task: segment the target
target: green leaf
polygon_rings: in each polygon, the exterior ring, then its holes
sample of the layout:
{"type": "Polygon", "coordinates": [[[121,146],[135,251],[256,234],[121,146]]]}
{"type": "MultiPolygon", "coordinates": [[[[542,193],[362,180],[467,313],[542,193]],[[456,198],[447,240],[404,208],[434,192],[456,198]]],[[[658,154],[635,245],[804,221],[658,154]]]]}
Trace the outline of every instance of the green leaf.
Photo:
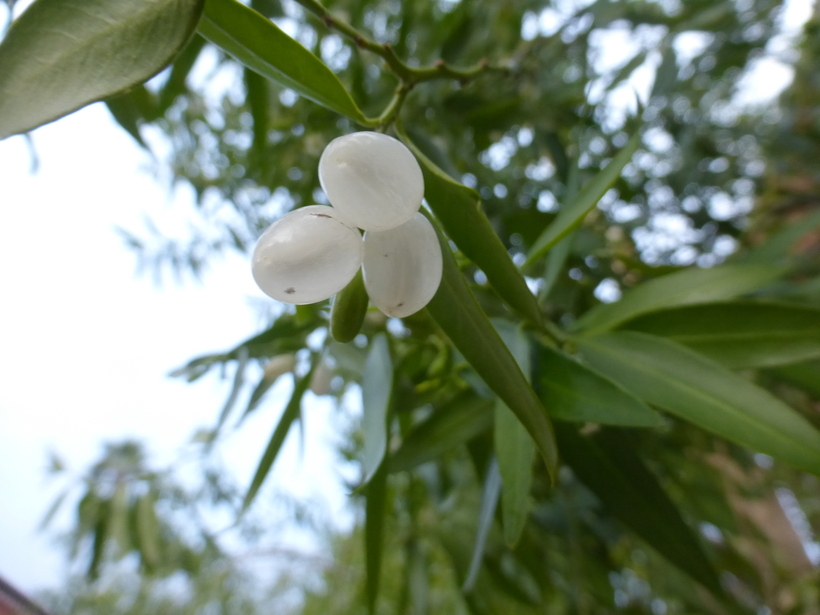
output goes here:
{"type": "Polygon", "coordinates": [[[322,61],[276,26],[273,22],[235,0],[207,0],[199,29],[201,35],[223,49],[247,67],[315,102],[363,124],[368,124],[368,121],[334,73],[322,61]]]}
{"type": "Polygon", "coordinates": [[[139,497],[136,502],[136,522],[138,545],[143,564],[148,572],[153,570],[161,564],[159,545],[159,526],[154,507],[155,503],[153,493],[149,493],[139,497]]]}
{"type": "Polygon", "coordinates": [[[682,271],[645,282],[628,292],[617,302],[597,305],[581,317],[573,326],[573,330],[582,331],[586,335],[592,335],[615,327],[626,321],[646,313],[666,308],[706,303],[731,299],[757,290],[781,276],[785,272],[784,268],[765,265],[732,265],[728,264],[706,269],[695,268],[682,271]]]}
{"type": "Polygon", "coordinates": [[[361,385],[362,395],[364,440],[363,467],[363,484],[368,483],[381,465],[387,451],[388,431],[388,419],[393,377],[393,368],[387,338],[383,333],[373,338],[370,351],[367,357],[361,385]]]}
{"type": "Polygon", "coordinates": [[[244,373],[248,358],[248,352],[246,346],[239,349],[236,369],[232,386],[229,396],[220,413],[214,431],[215,435],[219,431],[227,418],[238,397],[240,391],[244,383],[244,373]]]}
{"type": "Polygon", "coordinates": [[[557,453],[552,426],[546,411],[513,357],[477,303],[458,268],[446,240],[439,230],[439,237],[443,258],[443,269],[442,280],[437,292],[426,308],[455,346],[489,387],[514,412],[533,438],[545,462],[550,477],[554,480],[557,469],[557,453]]]}
{"type": "Polygon", "coordinates": [[[820,400],[820,361],[811,361],[792,365],[784,366],[771,370],[775,375],[800,388],[813,395],[816,399],[820,400]]]}
{"type": "Polygon", "coordinates": [[[783,303],[745,301],[690,306],[650,313],[625,323],[622,328],[662,336],[684,345],[731,368],[767,367],[798,362],[820,357],[820,308],[783,303]]]}
{"type": "Polygon", "coordinates": [[[128,517],[129,511],[127,497],[127,485],[122,481],[117,484],[110,502],[109,516],[110,514],[108,535],[116,541],[118,548],[118,555],[122,556],[132,548],[129,529],[128,517]]]}
{"type": "Polygon", "coordinates": [[[566,264],[572,249],[576,233],[573,231],[556,244],[554,249],[550,251],[547,257],[542,288],[540,292],[540,298],[543,300],[548,298],[554,286],[562,272],[564,272],[566,264]]]}
{"type": "Polygon", "coordinates": [[[390,472],[400,472],[437,458],[444,453],[486,431],[491,427],[493,419],[493,400],[480,397],[469,391],[463,393],[447,404],[436,408],[429,417],[411,430],[403,440],[401,445],[390,458],[388,465],[390,472]]]}
{"type": "Polygon", "coordinates": [[[159,105],[162,113],[173,104],[177,97],[187,92],[187,78],[206,42],[202,36],[195,34],[174,60],[170,73],[159,93],[159,105]]]}
{"type": "Polygon", "coordinates": [[[333,298],[331,313],[331,334],[336,341],[345,343],[352,341],[361,330],[367,311],[369,300],[364,284],[361,268],[349,284],[333,298]]]}
{"type": "Polygon", "coordinates": [[[374,615],[380,581],[384,536],[384,526],[386,511],[387,489],[387,475],[386,468],[381,466],[366,487],[365,526],[366,592],[369,613],[374,615]]]}
{"type": "MultiPolygon", "coordinates": [[[[497,400],[495,407],[494,434],[494,443],[498,467],[502,481],[501,498],[504,539],[511,548],[518,542],[526,525],[530,508],[530,492],[535,454],[535,445],[526,429],[519,420],[501,400],[497,400]]],[[[529,343],[522,331],[507,321],[496,321],[496,328],[524,374],[528,377],[531,372],[529,343]]]]}
{"type": "Polygon", "coordinates": [[[742,251],[732,257],[735,262],[792,265],[795,259],[800,253],[798,246],[799,242],[808,234],[820,228],[820,211],[816,211],[797,222],[789,223],[781,229],[768,235],[763,243],[750,249],[742,251]]]}
{"type": "Polygon", "coordinates": [[[498,399],[495,408],[495,424],[494,440],[499,469],[502,480],[502,517],[505,542],[511,549],[517,544],[526,526],[530,509],[530,492],[533,474],[533,464],[535,457],[535,447],[531,437],[518,419],[503,402],[498,399]]]}
{"type": "Polygon", "coordinates": [[[151,110],[145,108],[156,104],[155,98],[151,92],[143,86],[138,86],[125,93],[108,98],[105,103],[112,116],[123,129],[127,131],[140,146],[149,151],[151,150],[144,141],[139,130],[140,124],[146,117],[146,110],[148,115],[156,115],[151,110]]]}
{"type": "Polygon", "coordinates": [[[492,525],[502,485],[502,480],[497,461],[494,459],[490,465],[483,489],[476,535],[470,566],[462,588],[465,593],[469,593],[473,588],[479,575],[489,533],[492,525]]]}
{"type": "Polygon", "coordinates": [[[603,424],[644,427],[658,427],[664,424],[662,418],[644,403],[607,378],[559,350],[541,346],[537,355],[537,363],[535,389],[549,409],[552,419],[568,421],[593,422],[603,424]]]}
{"type": "Polygon", "coordinates": [[[420,162],[425,184],[425,199],[448,235],[463,253],[485,273],[489,282],[503,300],[520,314],[534,323],[541,323],[542,317],[536,300],[481,207],[480,198],[476,191],[456,182],[424,155],[406,135],[400,132],[402,138],[420,162]]]}
{"type": "Polygon", "coordinates": [[[28,131],[66,115],[86,105],[123,91],[148,79],[166,66],[191,37],[203,9],[203,0],[158,0],[151,2],[140,0],[37,0],[12,25],[0,47],[0,139],[28,131]]]}
{"type": "Polygon", "coordinates": [[[597,369],[617,382],[634,395],[704,429],[754,450],[782,460],[800,469],[820,474],[820,433],[803,417],[766,391],[715,362],[669,340],[637,332],[618,332],[578,341],[584,358],[597,369]]]}
{"type": "Polygon", "coordinates": [[[604,195],[619,178],[624,167],[629,163],[640,144],[640,132],[637,132],[620,152],[614,156],[607,166],[588,182],[570,202],[563,205],[557,217],[536,241],[530,250],[522,269],[526,269],[536,260],[545,254],[556,244],[582,223],[587,214],[593,209],[604,195]]]}
{"type": "Polygon", "coordinates": [[[315,359],[310,371],[303,377],[295,381],[294,389],[290,399],[272,434],[271,438],[258,466],[242,504],[242,513],[250,506],[267,476],[289,431],[292,424],[300,415],[302,398],[309,387],[314,371],[320,363],[320,359],[315,359]]]}
{"type": "Polygon", "coordinates": [[[95,580],[99,574],[99,568],[104,556],[105,546],[108,536],[108,530],[110,506],[110,502],[106,500],[99,503],[98,509],[93,531],[93,536],[92,555],[87,572],[87,575],[90,580],[95,580]]]}
{"type": "Polygon", "coordinates": [[[702,550],[697,537],[683,520],[679,512],[655,478],[644,465],[623,433],[615,430],[605,430],[594,437],[581,437],[574,425],[557,423],[556,428],[562,457],[576,475],[600,500],[604,510],[618,519],[648,543],[672,563],[716,594],[722,593],[718,579],[714,569],[702,550]]]}
{"type": "Polygon", "coordinates": [[[253,134],[252,148],[256,155],[264,155],[267,147],[270,118],[270,82],[258,73],[249,69],[245,69],[244,76],[247,103],[249,107],[253,123],[253,134]]]}
{"type": "Polygon", "coordinates": [[[42,531],[47,528],[62,505],[71,490],[67,489],[62,491],[50,506],[46,514],[43,518],[38,527],[38,531],[42,531]]]}

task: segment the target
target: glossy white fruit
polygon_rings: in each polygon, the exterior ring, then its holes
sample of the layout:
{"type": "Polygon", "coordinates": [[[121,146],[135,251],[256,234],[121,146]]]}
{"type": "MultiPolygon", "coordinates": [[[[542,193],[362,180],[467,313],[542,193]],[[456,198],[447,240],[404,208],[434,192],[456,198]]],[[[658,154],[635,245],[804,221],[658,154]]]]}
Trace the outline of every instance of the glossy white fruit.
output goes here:
{"type": "Polygon", "coordinates": [[[386,315],[399,318],[411,315],[426,306],[438,289],[442,274],[442,256],[437,234],[429,221],[420,213],[416,213],[408,222],[394,229],[381,232],[365,232],[363,270],[365,286],[371,301],[386,315]]]}
{"type": "Polygon", "coordinates": [[[383,134],[372,132],[357,132],[333,140],[324,151],[319,162],[319,180],[331,204],[358,227],[367,231],[386,231],[407,222],[419,209],[423,197],[424,187],[422,173],[418,163],[409,149],[398,140],[383,134]]]}
{"type": "Polygon", "coordinates": [[[252,273],[257,284],[263,291],[274,299],[293,304],[310,304],[327,299],[345,287],[352,279],[362,264],[363,244],[359,231],[330,206],[312,205],[291,212],[272,224],[260,237],[252,256],[252,273]]]}

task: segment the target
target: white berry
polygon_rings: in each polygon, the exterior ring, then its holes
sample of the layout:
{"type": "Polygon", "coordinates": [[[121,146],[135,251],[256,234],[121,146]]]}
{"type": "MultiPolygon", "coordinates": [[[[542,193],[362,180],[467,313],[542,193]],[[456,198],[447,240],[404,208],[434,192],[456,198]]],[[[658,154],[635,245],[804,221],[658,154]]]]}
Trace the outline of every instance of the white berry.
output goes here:
{"type": "Polygon", "coordinates": [[[372,132],[358,132],[334,139],[323,152],[319,164],[319,179],[330,203],[359,228],[369,231],[386,231],[407,222],[419,209],[423,197],[424,187],[422,173],[418,163],[408,148],[398,140],[383,134],[372,132]]]}
{"type": "Polygon", "coordinates": [[[442,275],[442,256],[437,234],[429,221],[420,213],[416,213],[408,222],[394,229],[381,232],[365,232],[363,270],[365,286],[371,301],[386,315],[399,318],[411,315],[426,306],[438,289],[442,275]]]}
{"type": "Polygon", "coordinates": [[[266,294],[277,300],[293,304],[310,304],[326,299],[343,289],[352,279],[362,264],[363,244],[359,231],[330,206],[312,205],[291,212],[274,223],[260,236],[252,257],[252,273],[257,284],[266,294]]]}

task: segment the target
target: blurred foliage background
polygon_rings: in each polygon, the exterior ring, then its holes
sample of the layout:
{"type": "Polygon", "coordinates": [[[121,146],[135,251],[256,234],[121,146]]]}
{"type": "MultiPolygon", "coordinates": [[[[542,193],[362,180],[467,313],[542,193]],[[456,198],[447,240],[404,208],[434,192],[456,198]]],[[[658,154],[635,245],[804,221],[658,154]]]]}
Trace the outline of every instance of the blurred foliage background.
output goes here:
{"type": "MultiPolygon", "coordinates": [[[[820,305],[820,90],[818,7],[802,3],[811,15],[797,30],[786,26],[783,3],[769,0],[417,1],[332,0],[323,3],[333,15],[391,49],[410,66],[472,66],[486,59],[489,69],[463,81],[439,79],[415,85],[398,116],[415,145],[452,178],[476,189],[494,229],[518,266],[564,204],[620,150],[642,123],[641,145],[622,175],[575,232],[525,271],[543,314],[560,330],[570,328],[584,312],[645,283],[690,268],[730,263],[786,263],[790,273],[756,295],[808,309],[820,305]],[[794,70],[793,81],[778,98],[749,103],[749,77],[774,58],[794,70]]],[[[194,380],[211,369],[228,367],[236,376],[217,425],[234,412],[281,412],[265,402],[265,393],[279,377],[294,380],[296,421],[302,394],[333,396],[340,405],[361,381],[371,340],[386,332],[394,365],[393,418],[385,491],[379,509],[384,521],[376,612],[415,615],[445,613],[644,613],[656,615],[692,613],[820,614],[820,550],[814,534],[820,526],[820,478],[730,442],[667,414],[656,429],[565,422],[557,424],[560,446],[574,469],[563,465],[552,488],[541,460],[534,460],[522,537],[512,546],[503,534],[502,507],[486,506],[493,477],[493,400],[486,387],[426,313],[392,322],[371,310],[356,341],[342,345],[327,337],[328,303],[307,306],[260,305],[270,328],[229,350],[193,360],[175,375],[194,380]],[[584,474],[586,458],[608,459],[612,475],[584,474]]],[[[72,488],[83,492],[67,551],[78,567],[66,590],[43,598],[54,613],[365,613],[374,597],[372,540],[364,515],[366,489],[352,492],[359,520],[350,535],[321,527],[328,549],[320,562],[289,558],[273,578],[260,578],[242,558],[268,529],[252,512],[240,517],[244,488],[224,484],[218,468],[202,472],[201,489],[181,488],[175,469],[153,470],[135,442],[116,445],[72,488]],[[243,529],[237,542],[226,546],[195,511],[223,506],[243,529]]],[[[352,122],[243,67],[197,35],[163,76],[107,102],[114,117],[143,147],[150,143],[176,183],[188,183],[197,192],[198,214],[187,237],[164,238],[151,226],[121,232],[144,268],[199,276],[222,250],[248,251],[266,226],[291,208],[325,202],[315,169],[329,140],[359,128],[352,122]]],[[[379,58],[294,1],[251,0],[250,6],[272,20],[328,64],[368,116],[378,115],[392,97],[398,80],[379,58]]],[[[820,428],[820,321],[800,357],[730,363],[743,377],[764,387],[820,428]]],[[[513,324],[519,320],[494,293],[482,271],[457,252],[459,265],[488,316],[513,324]]],[[[354,421],[339,459],[360,460],[363,432],[354,421]]],[[[216,427],[197,447],[204,470],[216,427]]],[[[535,356],[531,374],[537,385],[541,365],[535,356]]]]}

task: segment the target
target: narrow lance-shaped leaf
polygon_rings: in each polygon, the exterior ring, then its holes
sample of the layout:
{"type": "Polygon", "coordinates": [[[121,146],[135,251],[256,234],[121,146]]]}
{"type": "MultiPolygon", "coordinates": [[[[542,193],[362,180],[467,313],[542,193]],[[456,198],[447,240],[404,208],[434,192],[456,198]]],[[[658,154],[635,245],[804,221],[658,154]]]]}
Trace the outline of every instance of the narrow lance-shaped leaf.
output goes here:
{"type": "Polygon", "coordinates": [[[334,73],[317,57],[259,13],[234,0],[207,0],[199,29],[200,34],[223,49],[243,64],[270,79],[292,89],[304,97],[363,124],[368,121],[334,73]]]}
{"type": "Polygon", "coordinates": [[[248,357],[248,351],[246,347],[241,347],[238,352],[238,357],[236,369],[232,386],[229,396],[221,411],[215,428],[215,432],[219,431],[227,418],[237,399],[240,391],[244,383],[244,375],[248,357]]]}
{"type": "Polygon", "coordinates": [[[490,388],[516,415],[529,432],[545,462],[550,478],[555,479],[557,468],[557,453],[552,426],[546,411],[511,354],[477,303],[456,264],[447,242],[439,230],[439,237],[443,258],[443,274],[439,289],[426,308],[461,353],[490,388]]]}
{"type": "Polygon", "coordinates": [[[820,399],[820,361],[810,361],[792,365],[784,366],[771,370],[775,375],[800,388],[813,395],[816,399],[820,399]]]}
{"type": "Polygon", "coordinates": [[[590,338],[581,338],[579,345],[586,360],[597,369],[619,383],[628,391],[646,401],[718,435],[754,450],[782,460],[798,468],[820,475],[820,433],[802,416],[766,391],[711,360],[669,340],[637,332],[617,332],[590,338]]]}
{"type": "Polygon", "coordinates": [[[541,313],[536,300],[481,207],[479,195],[476,191],[453,180],[420,151],[410,139],[400,133],[402,138],[420,162],[425,184],[425,198],[448,235],[463,253],[484,272],[488,280],[500,297],[520,314],[534,323],[541,322],[541,313]]]}
{"type": "Polygon", "coordinates": [[[488,472],[483,489],[475,542],[469,569],[463,588],[463,592],[470,592],[473,588],[479,574],[486,546],[487,539],[494,517],[502,485],[502,481],[497,461],[493,459],[488,472]]]}
{"type": "Polygon", "coordinates": [[[92,553],[87,574],[89,579],[94,580],[99,576],[99,568],[103,559],[108,535],[108,531],[110,507],[110,501],[106,500],[99,503],[98,511],[93,530],[93,536],[92,553]]]}
{"type": "Polygon", "coordinates": [[[525,269],[548,251],[575,228],[581,224],[583,220],[618,179],[623,169],[630,161],[640,143],[640,131],[634,135],[623,149],[615,155],[605,168],[600,171],[591,181],[584,186],[571,202],[564,204],[555,220],[550,224],[536,241],[530,250],[522,269],[525,269]]]}
{"type": "Polygon", "coordinates": [[[366,590],[368,612],[374,615],[379,588],[383,555],[384,527],[386,511],[387,491],[387,475],[386,468],[381,466],[366,487],[365,526],[366,590]]]}
{"type": "Polygon", "coordinates": [[[136,511],[136,522],[138,545],[142,561],[148,571],[154,570],[160,563],[159,536],[159,526],[154,507],[154,498],[153,493],[149,493],[139,497],[135,503],[136,511]]]}
{"type": "MultiPolygon", "coordinates": [[[[533,464],[535,457],[535,446],[529,434],[519,420],[501,400],[497,400],[495,408],[494,435],[494,443],[498,467],[502,481],[501,499],[504,536],[505,541],[511,548],[517,543],[526,525],[530,508],[530,491],[532,483],[533,464]]],[[[513,324],[506,321],[494,321],[496,328],[527,378],[531,374],[529,342],[523,332],[513,324]]]]}
{"type": "Polygon", "coordinates": [[[300,379],[295,379],[294,390],[286,407],[276,426],[266,449],[261,459],[242,504],[242,511],[246,510],[253,501],[270,470],[293,423],[300,415],[302,398],[309,387],[314,372],[321,359],[315,358],[310,371],[300,379]]]}
{"type": "Polygon", "coordinates": [[[393,375],[392,361],[386,336],[381,334],[373,338],[366,362],[361,384],[362,394],[364,442],[363,469],[363,483],[368,483],[381,465],[387,450],[388,432],[388,421],[393,375]]]}
{"type": "Polygon", "coordinates": [[[605,510],[621,521],[671,562],[715,593],[722,593],[715,571],[699,545],[698,539],[682,519],[678,510],[630,446],[624,444],[624,434],[606,432],[593,438],[579,436],[575,426],[558,423],[556,427],[562,457],[581,481],[600,498],[605,510]]]}
{"type": "Polygon", "coordinates": [[[60,493],[51,505],[39,525],[37,530],[42,531],[47,528],[62,505],[71,490],[67,489],[60,493]]]}
{"type": "Polygon", "coordinates": [[[628,292],[617,302],[599,305],[590,310],[574,324],[573,329],[590,335],[614,328],[624,322],[643,314],[666,308],[706,303],[731,299],[757,290],[781,276],[786,270],[781,267],[762,265],[723,265],[704,269],[695,268],[668,275],[645,282],[628,292]]]}
{"type": "Polygon", "coordinates": [[[663,421],[659,414],[612,381],[559,350],[543,346],[539,350],[537,356],[535,389],[549,407],[551,418],[559,420],[641,427],[657,427],[662,425],[663,421]]]}
{"type": "Polygon", "coordinates": [[[430,417],[412,429],[404,439],[401,445],[389,459],[389,472],[397,472],[409,469],[425,462],[430,461],[458,445],[464,443],[489,429],[493,423],[493,400],[480,397],[471,392],[465,392],[449,403],[434,410],[430,417]]]}
{"type": "Polygon", "coordinates": [[[13,23],[0,47],[0,139],[28,131],[68,114],[86,105],[125,90],[148,79],[166,66],[190,38],[202,13],[203,0],[160,0],[149,2],[142,0],[37,0],[13,23]]]}
{"type": "Polygon", "coordinates": [[[742,301],[699,305],[653,312],[624,323],[621,328],[662,336],[682,344],[731,368],[768,367],[794,363],[820,357],[820,308],[783,303],[742,301]]]}

